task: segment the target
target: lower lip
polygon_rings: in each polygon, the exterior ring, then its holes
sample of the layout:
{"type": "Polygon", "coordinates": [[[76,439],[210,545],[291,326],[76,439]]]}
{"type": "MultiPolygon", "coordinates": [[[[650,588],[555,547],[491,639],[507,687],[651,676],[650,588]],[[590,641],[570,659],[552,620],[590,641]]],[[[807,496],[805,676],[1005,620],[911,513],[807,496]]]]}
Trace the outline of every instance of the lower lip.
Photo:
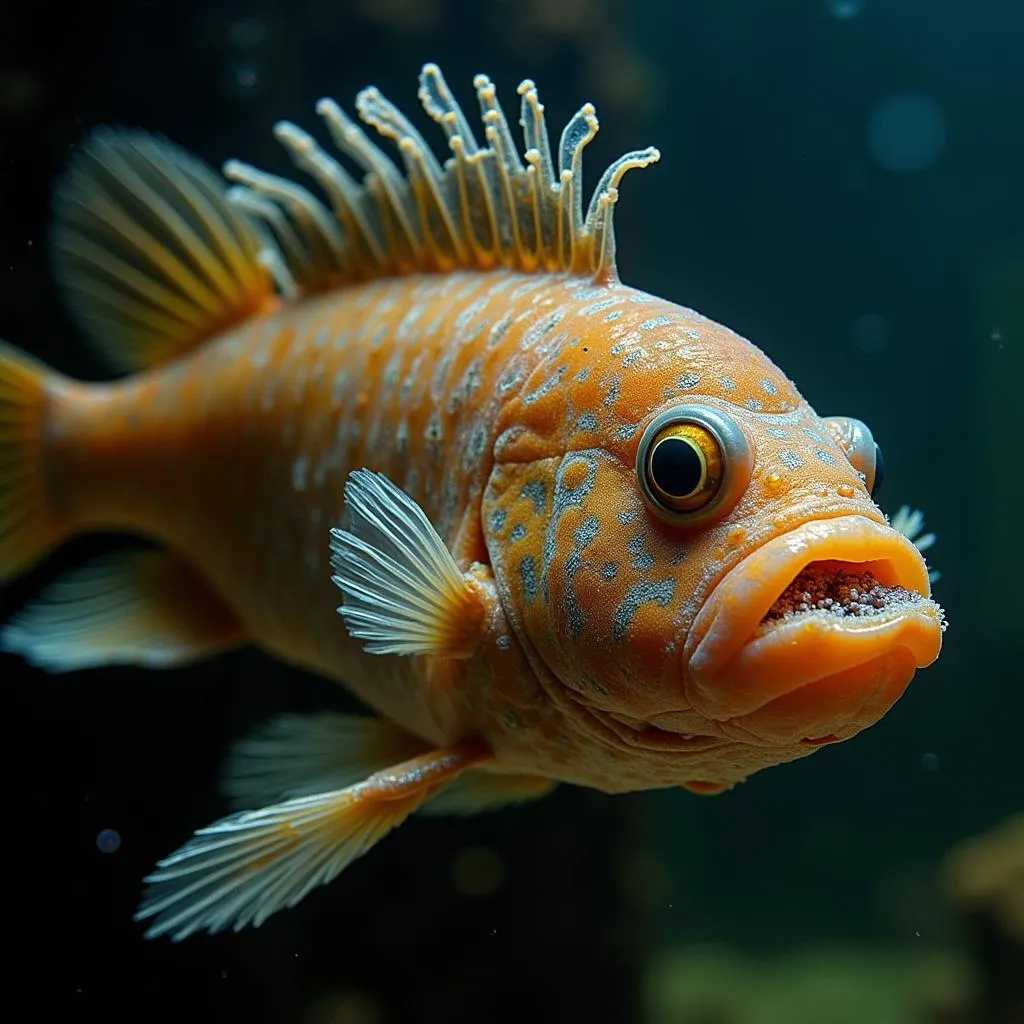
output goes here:
{"type": "Polygon", "coordinates": [[[925,563],[912,543],[894,531],[859,515],[808,522],[754,550],[719,583],[696,617],[684,653],[688,696],[695,709],[718,720],[748,712],[788,691],[829,674],[860,664],[895,646],[907,646],[920,668],[937,658],[942,637],[938,609],[931,601],[923,601],[894,615],[873,620],[829,620],[823,615],[781,624],[759,638],[751,640],[760,622],[789,582],[810,562],[833,560],[863,564],[884,584],[898,585],[923,595],[930,593],[925,563]]]}
{"type": "Polygon", "coordinates": [[[690,695],[701,711],[716,719],[729,718],[750,713],[779,697],[827,677],[873,661],[888,652],[904,647],[916,667],[923,667],[935,660],[939,653],[940,631],[933,605],[927,601],[919,611],[916,606],[877,621],[832,619],[822,616],[782,623],[765,635],[745,644],[712,678],[693,674],[690,695]]]}
{"type": "Polygon", "coordinates": [[[722,726],[727,735],[744,738],[747,742],[786,746],[796,743],[809,749],[847,739],[878,721],[903,694],[915,674],[915,658],[906,647],[895,647],[860,665],[830,674],[785,693],[751,712],[733,717],[722,726]]]}

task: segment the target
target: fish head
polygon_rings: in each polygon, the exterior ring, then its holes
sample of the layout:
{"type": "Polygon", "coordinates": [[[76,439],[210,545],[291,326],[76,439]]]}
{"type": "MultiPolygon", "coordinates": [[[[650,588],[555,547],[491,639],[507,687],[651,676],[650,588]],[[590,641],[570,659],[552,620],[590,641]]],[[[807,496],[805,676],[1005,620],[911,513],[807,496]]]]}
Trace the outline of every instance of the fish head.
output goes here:
{"type": "Polygon", "coordinates": [[[507,407],[494,470],[484,498],[485,533],[507,612],[538,673],[573,716],[603,742],[648,760],[654,784],[682,784],[698,792],[716,792],[769,765],[788,761],[855,734],[880,719],[906,689],[915,671],[938,658],[944,614],[931,597],[928,567],[916,545],[892,527],[871,496],[881,472],[880,455],[868,429],[856,419],[818,417],[783,372],[747,340],[693,312],[663,303],[654,339],[637,329],[607,340],[579,332],[588,343],[554,355],[507,407]]]}

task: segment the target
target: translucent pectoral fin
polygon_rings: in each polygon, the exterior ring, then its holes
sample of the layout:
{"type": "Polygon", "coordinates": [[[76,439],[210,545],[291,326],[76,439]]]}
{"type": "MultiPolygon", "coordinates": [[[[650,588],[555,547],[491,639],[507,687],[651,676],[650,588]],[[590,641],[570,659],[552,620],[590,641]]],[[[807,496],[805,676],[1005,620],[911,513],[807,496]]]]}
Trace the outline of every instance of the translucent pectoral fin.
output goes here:
{"type": "Polygon", "coordinates": [[[352,473],[345,485],[345,503],[350,521],[349,530],[331,530],[333,580],[345,595],[339,611],[350,634],[363,641],[367,652],[379,654],[422,654],[458,658],[471,656],[486,629],[486,602],[476,582],[462,573],[442,540],[419,505],[383,475],[363,469],[352,473]]]}
{"type": "Polygon", "coordinates": [[[55,673],[113,664],[135,664],[153,668],[173,667],[205,658],[244,643],[247,635],[234,614],[187,563],[171,552],[146,550],[111,552],[60,577],[0,631],[0,650],[21,655],[31,663],[55,673]]]}
{"type": "Polygon", "coordinates": [[[333,880],[346,866],[366,852],[448,782],[467,769],[488,759],[491,754],[485,744],[471,739],[450,747],[433,750],[339,790],[298,797],[257,810],[238,813],[199,831],[186,845],[157,865],[135,920],[155,919],[146,934],[148,939],[167,934],[176,942],[198,931],[217,932],[227,928],[258,927],[275,911],[294,906],[314,888],[333,880]]]}

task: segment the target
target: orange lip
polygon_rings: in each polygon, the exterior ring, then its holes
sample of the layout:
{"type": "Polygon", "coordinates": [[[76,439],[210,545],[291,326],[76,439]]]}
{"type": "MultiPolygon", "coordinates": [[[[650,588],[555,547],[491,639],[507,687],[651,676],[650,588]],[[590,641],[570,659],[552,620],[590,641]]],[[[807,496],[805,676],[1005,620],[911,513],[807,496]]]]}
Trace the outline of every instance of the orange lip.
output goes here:
{"type": "Polygon", "coordinates": [[[941,648],[942,611],[931,599],[927,568],[916,546],[896,531],[858,515],[848,516],[808,522],[762,545],[731,570],[712,592],[695,619],[686,647],[687,695],[695,710],[722,721],[754,710],[777,698],[823,678],[866,663],[900,647],[909,650],[918,669],[935,661],[941,648]],[[781,623],[762,636],[755,635],[759,624],[789,584],[809,564],[821,561],[852,563],[869,571],[882,585],[898,586],[922,596],[882,613],[863,617],[810,614],[781,623]]]}

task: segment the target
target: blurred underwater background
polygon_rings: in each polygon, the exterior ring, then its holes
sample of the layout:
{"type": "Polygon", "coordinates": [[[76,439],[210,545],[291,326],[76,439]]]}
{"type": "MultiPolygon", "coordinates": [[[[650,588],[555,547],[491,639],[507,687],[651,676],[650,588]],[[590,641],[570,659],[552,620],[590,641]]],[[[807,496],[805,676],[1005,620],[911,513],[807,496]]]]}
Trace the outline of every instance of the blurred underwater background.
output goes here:
{"type": "MultiPolygon", "coordinates": [[[[435,60],[468,110],[475,73],[487,72],[510,112],[519,80],[535,79],[552,124],[561,126],[586,99],[596,103],[602,131],[587,154],[589,178],[621,151],[656,144],[662,162],[625,182],[616,223],[622,281],[694,308],[748,337],[785,369],[819,412],[848,414],[869,422],[887,460],[882,508],[920,507],[939,540],[929,555],[949,622],[942,656],[878,724],[849,742],[759,774],[722,797],[702,798],[678,790],[614,797],[563,787],[549,800],[464,820],[413,820],[324,890],[254,931],[147,943],[133,918],[144,874],[196,828],[225,813],[215,783],[227,745],[279,712],[356,708],[340,688],[249,649],[182,670],[105,669],[53,677],[0,655],[7,710],[10,996],[15,1021],[240,1020],[313,1024],[493,1024],[581,1020],[654,1024],[1024,1024],[1023,460],[1020,421],[1024,380],[1024,5],[1017,0],[352,0],[106,0],[94,5],[9,4],[0,50],[0,336],[76,377],[107,376],[76,333],[55,291],[46,246],[53,183],[74,147],[95,124],[133,125],[166,135],[216,166],[234,156],[285,175],[292,169],[270,132],[279,117],[315,129],[314,103],[328,95],[350,110],[356,90],[375,83],[442,149],[440,137],[414,100],[420,65],[435,60]]],[[[118,539],[92,538],[73,542],[0,594],[4,619],[62,570],[118,539]]]]}

